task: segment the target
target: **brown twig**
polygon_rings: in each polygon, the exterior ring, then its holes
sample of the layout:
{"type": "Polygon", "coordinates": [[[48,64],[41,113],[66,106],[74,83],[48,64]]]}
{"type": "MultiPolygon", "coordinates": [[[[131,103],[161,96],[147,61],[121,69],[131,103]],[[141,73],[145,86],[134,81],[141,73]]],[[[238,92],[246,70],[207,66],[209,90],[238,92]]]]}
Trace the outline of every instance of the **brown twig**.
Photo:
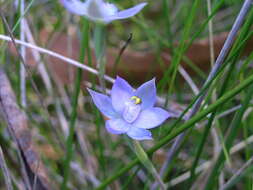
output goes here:
{"type": "Polygon", "coordinates": [[[29,130],[25,114],[20,110],[16,102],[16,98],[12,90],[8,79],[4,71],[0,68],[0,105],[3,111],[4,117],[8,125],[8,130],[11,136],[15,142],[17,146],[17,150],[19,154],[19,157],[23,166],[23,177],[25,177],[27,186],[29,186],[29,190],[33,186],[36,175],[38,177],[35,190],[47,190],[52,189],[45,168],[41,162],[36,150],[35,149],[32,141],[31,134],[29,130]]]}

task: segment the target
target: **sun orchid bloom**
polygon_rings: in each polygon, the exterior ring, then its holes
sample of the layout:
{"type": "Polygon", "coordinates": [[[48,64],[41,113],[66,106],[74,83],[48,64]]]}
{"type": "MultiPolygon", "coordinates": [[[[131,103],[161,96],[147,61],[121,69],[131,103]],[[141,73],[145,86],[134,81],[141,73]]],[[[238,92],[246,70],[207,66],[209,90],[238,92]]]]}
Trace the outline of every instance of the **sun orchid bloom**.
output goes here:
{"type": "Polygon", "coordinates": [[[60,0],[60,1],[69,12],[79,15],[82,15],[93,21],[105,23],[105,24],[109,23],[114,20],[125,19],[133,16],[142,10],[141,9],[148,3],[141,3],[131,8],[121,11],[119,11],[117,7],[114,4],[105,2],[102,0],[87,0],[84,2],[79,1],[81,0],[60,0]]]}
{"type": "Polygon", "coordinates": [[[155,78],[143,84],[135,90],[125,80],[120,77],[117,77],[113,85],[111,92],[111,97],[88,89],[94,103],[103,115],[110,119],[106,121],[106,127],[107,131],[113,134],[126,134],[130,137],[136,140],[147,140],[152,139],[152,135],[149,129],[156,127],[163,123],[170,115],[168,112],[163,109],[158,107],[154,107],[156,99],[156,93],[155,78]]]}

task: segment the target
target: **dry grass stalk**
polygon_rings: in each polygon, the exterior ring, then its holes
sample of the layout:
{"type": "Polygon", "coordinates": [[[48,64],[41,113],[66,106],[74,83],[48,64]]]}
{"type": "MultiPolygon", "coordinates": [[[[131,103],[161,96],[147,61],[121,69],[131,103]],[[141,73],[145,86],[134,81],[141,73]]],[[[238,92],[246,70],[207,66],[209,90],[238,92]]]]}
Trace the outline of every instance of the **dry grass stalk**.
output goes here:
{"type": "Polygon", "coordinates": [[[3,111],[4,117],[8,125],[8,130],[11,136],[15,142],[20,153],[20,156],[24,165],[25,172],[27,175],[30,188],[34,186],[34,181],[38,182],[35,187],[36,190],[48,190],[52,188],[49,182],[49,178],[47,174],[46,170],[39,157],[32,140],[30,131],[25,114],[19,108],[16,102],[16,98],[13,92],[8,79],[4,71],[0,68],[0,106],[3,111]]]}

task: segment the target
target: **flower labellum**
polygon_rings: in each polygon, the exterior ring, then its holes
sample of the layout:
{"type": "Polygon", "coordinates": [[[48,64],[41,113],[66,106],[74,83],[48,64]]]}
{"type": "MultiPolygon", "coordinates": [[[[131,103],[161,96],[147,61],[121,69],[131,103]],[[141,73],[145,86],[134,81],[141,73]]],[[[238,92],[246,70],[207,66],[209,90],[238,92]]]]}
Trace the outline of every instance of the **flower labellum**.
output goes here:
{"type": "Polygon", "coordinates": [[[126,134],[130,137],[136,140],[145,140],[152,139],[152,133],[147,129],[155,128],[161,124],[170,116],[168,112],[163,109],[158,107],[154,107],[156,99],[156,93],[155,78],[143,84],[135,90],[123,79],[121,77],[117,77],[111,91],[111,97],[94,91],[88,88],[88,90],[92,98],[95,105],[109,120],[106,121],[106,128],[110,133],[115,134],[126,134]]]}
{"type": "Polygon", "coordinates": [[[125,19],[133,16],[140,12],[147,3],[146,2],[142,3],[139,4],[131,8],[121,11],[119,11],[115,5],[110,3],[105,2],[102,0],[87,0],[84,2],[79,1],[81,0],[60,0],[60,1],[66,9],[72,13],[79,15],[82,15],[93,21],[105,23],[105,24],[109,23],[114,20],[125,19]]]}

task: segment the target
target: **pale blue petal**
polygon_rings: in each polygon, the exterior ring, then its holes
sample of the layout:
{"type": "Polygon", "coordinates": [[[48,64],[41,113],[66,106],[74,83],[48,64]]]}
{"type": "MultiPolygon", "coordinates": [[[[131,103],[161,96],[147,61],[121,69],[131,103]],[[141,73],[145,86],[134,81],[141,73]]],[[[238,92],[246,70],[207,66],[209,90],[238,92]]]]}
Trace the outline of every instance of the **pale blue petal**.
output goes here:
{"type": "Polygon", "coordinates": [[[145,129],[135,128],[137,127],[131,127],[127,133],[128,136],[136,140],[150,140],[152,139],[152,135],[151,132],[145,129]]]}
{"type": "Polygon", "coordinates": [[[111,100],[108,96],[104,95],[105,94],[98,93],[90,89],[87,89],[89,92],[91,96],[93,101],[96,106],[100,111],[101,112],[107,117],[109,118],[113,118],[117,117],[118,114],[115,111],[112,105],[111,100]]]}
{"type": "Polygon", "coordinates": [[[85,2],[81,2],[80,0],[60,0],[60,1],[66,9],[70,12],[74,14],[81,15],[86,15],[87,5],[85,2]]]}
{"type": "Polygon", "coordinates": [[[117,77],[113,85],[111,92],[112,104],[114,108],[117,112],[121,113],[123,112],[127,102],[129,101],[131,97],[133,92],[133,88],[123,79],[122,78],[117,76],[117,77]]]}
{"type": "Polygon", "coordinates": [[[155,78],[141,85],[134,93],[134,95],[140,98],[142,102],[141,107],[142,105],[142,109],[145,109],[153,107],[155,103],[156,99],[156,93],[155,78]]]}
{"type": "Polygon", "coordinates": [[[109,132],[113,134],[122,134],[127,132],[131,126],[122,119],[120,118],[116,119],[114,119],[108,120],[106,122],[106,128],[108,131],[109,132]]]}
{"type": "Polygon", "coordinates": [[[91,19],[91,20],[104,22],[104,18],[110,17],[112,15],[116,14],[118,10],[116,6],[115,5],[110,3],[106,3],[102,0],[88,0],[86,1],[87,7],[87,14],[86,16],[91,19]]]}
{"type": "Polygon", "coordinates": [[[144,129],[148,129],[156,127],[163,123],[170,115],[168,112],[161,108],[154,107],[142,111],[139,115],[137,119],[132,123],[134,127],[142,128],[144,129]]]}
{"type": "Polygon", "coordinates": [[[104,21],[109,22],[114,20],[125,19],[131,17],[135,15],[143,9],[143,7],[147,5],[147,3],[145,2],[143,3],[141,3],[131,8],[121,11],[120,11],[114,15],[113,15],[104,19],[106,20],[104,21]]]}

